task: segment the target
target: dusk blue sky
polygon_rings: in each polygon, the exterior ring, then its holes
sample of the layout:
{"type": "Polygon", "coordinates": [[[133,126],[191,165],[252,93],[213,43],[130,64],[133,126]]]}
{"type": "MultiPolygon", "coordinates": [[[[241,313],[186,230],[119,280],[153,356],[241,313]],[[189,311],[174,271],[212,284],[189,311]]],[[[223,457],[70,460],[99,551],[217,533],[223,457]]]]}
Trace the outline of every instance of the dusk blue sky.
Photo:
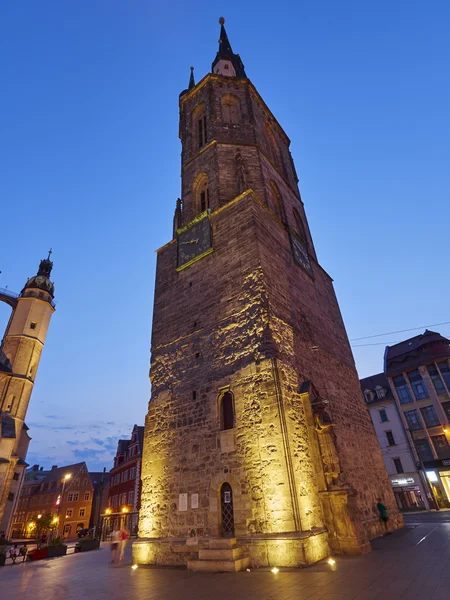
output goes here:
{"type": "MultiPolygon", "coordinates": [[[[450,123],[449,37],[450,4],[445,0],[429,2],[387,1],[248,2],[116,0],[2,1],[0,8],[0,51],[2,90],[0,97],[0,175],[1,227],[0,286],[19,291],[52,246],[57,310],[53,316],[27,418],[32,440],[27,462],[51,465],[87,460],[89,469],[110,468],[118,437],[128,436],[134,423],[143,424],[150,392],[148,370],[156,249],[171,239],[174,204],[180,193],[180,143],[178,139],[178,95],[187,85],[191,63],[198,81],[210,70],[219,35],[218,18],[223,14],[233,50],[241,55],[248,75],[290,137],[302,194],[319,260],[332,277],[350,338],[449,321],[450,123]]],[[[360,377],[381,371],[385,343],[396,342],[421,330],[355,342],[381,344],[353,348],[360,377]]],[[[9,315],[8,306],[0,304],[0,328],[3,332],[9,315]]],[[[450,325],[434,328],[450,336],[450,325]]]]}

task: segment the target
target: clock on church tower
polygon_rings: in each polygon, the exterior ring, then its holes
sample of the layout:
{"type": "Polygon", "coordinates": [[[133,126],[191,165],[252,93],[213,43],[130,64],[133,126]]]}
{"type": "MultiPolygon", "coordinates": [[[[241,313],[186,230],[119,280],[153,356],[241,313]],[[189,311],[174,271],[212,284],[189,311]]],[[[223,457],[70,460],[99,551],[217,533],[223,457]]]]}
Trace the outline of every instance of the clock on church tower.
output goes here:
{"type": "Polygon", "coordinates": [[[181,196],[175,210],[173,239],[157,251],[150,373],[152,392],[145,428],[139,538],[132,548],[135,563],[187,564],[190,569],[224,568],[214,558],[216,549],[236,548],[227,561],[229,570],[242,569],[251,561],[253,565],[301,566],[335,553],[362,553],[370,550],[370,539],[382,533],[382,526],[373,519],[374,498],[383,497],[394,527],[401,525],[378,444],[360,391],[358,377],[330,276],[318,262],[289,148],[290,140],[248,77],[240,56],[233,52],[222,18],[219,45],[211,71],[196,83],[192,68],[188,88],[180,94],[181,196]]]}

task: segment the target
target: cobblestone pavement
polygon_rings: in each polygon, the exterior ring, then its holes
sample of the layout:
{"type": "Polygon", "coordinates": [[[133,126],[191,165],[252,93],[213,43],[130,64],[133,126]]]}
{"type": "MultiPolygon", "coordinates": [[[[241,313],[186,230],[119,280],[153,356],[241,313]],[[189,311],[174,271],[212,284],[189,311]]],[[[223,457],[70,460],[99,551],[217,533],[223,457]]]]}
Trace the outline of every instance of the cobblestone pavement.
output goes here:
{"type": "Polygon", "coordinates": [[[130,569],[131,551],[127,550],[128,564],[111,566],[108,545],[99,550],[52,559],[0,568],[0,595],[1,599],[40,600],[245,600],[420,600],[450,600],[450,523],[424,523],[414,525],[373,542],[373,552],[365,556],[352,558],[336,557],[336,564],[331,566],[324,562],[306,569],[282,570],[275,575],[268,570],[254,570],[233,574],[192,573],[181,569],[141,567],[135,570],[130,569]]]}

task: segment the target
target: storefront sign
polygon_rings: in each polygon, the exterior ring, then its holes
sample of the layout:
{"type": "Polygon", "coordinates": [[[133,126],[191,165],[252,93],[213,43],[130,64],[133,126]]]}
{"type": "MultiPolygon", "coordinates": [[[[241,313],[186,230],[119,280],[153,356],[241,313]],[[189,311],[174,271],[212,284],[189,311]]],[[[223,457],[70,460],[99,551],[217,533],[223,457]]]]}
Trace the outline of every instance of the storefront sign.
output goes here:
{"type": "Polygon", "coordinates": [[[401,487],[415,484],[414,478],[410,477],[407,477],[403,478],[399,478],[391,479],[391,482],[392,486],[401,486],[401,487]]]}

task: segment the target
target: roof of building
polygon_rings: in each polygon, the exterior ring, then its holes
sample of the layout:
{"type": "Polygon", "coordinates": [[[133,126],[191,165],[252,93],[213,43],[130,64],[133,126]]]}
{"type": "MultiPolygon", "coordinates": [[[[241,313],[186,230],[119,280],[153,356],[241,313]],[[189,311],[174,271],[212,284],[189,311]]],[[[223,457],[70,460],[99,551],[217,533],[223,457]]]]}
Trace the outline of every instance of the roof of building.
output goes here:
{"type": "Polygon", "coordinates": [[[50,259],[51,253],[51,249],[49,252],[48,258],[41,260],[39,266],[38,271],[36,275],[28,279],[21,293],[22,295],[25,289],[32,288],[37,288],[48,292],[53,299],[54,293],[54,284],[50,281],[50,277],[53,266],[53,263],[50,259]]]}
{"type": "Polygon", "coordinates": [[[125,454],[131,441],[132,440],[124,440],[122,439],[118,441],[118,444],[117,455],[120,455],[125,454]]]}
{"type": "Polygon", "coordinates": [[[224,26],[225,20],[221,17],[219,21],[221,26],[218,51],[212,65],[212,72],[214,72],[215,65],[221,60],[227,60],[231,62],[235,70],[237,77],[247,78],[243,64],[239,55],[233,53],[227,33],[224,26]]]}
{"type": "Polygon", "coordinates": [[[138,439],[141,451],[142,451],[143,446],[144,434],[145,427],[143,426],[135,426],[137,430],[138,434],[138,439]]]}
{"type": "Polygon", "coordinates": [[[385,352],[385,373],[390,376],[443,358],[450,357],[450,341],[437,332],[426,330],[424,333],[410,338],[392,346],[387,346],[385,352]]]}
{"type": "Polygon", "coordinates": [[[105,472],[101,471],[103,472],[90,472],[89,475],[93,484],[94,485],[95,485],[101,482],[103,477],[103,482],[107,484],[109,482],[110,478],[110,474],[109,472],[105,472]]]}
{"type": "Polygon", "coordinates": [[[373,398],[370,402],[365,395],[365,399],[367,404],[373,404],[377,402],[389,400],[393,400],[392,392],[388,381],[386,376],[383,372],[375,375],[360,379],[360,384],[363,394],[367,391],[373,392],[373,398]],[[378,398],[376,389],[382,387],[385,391],[385,396],[382,398],[378,398]]]}

